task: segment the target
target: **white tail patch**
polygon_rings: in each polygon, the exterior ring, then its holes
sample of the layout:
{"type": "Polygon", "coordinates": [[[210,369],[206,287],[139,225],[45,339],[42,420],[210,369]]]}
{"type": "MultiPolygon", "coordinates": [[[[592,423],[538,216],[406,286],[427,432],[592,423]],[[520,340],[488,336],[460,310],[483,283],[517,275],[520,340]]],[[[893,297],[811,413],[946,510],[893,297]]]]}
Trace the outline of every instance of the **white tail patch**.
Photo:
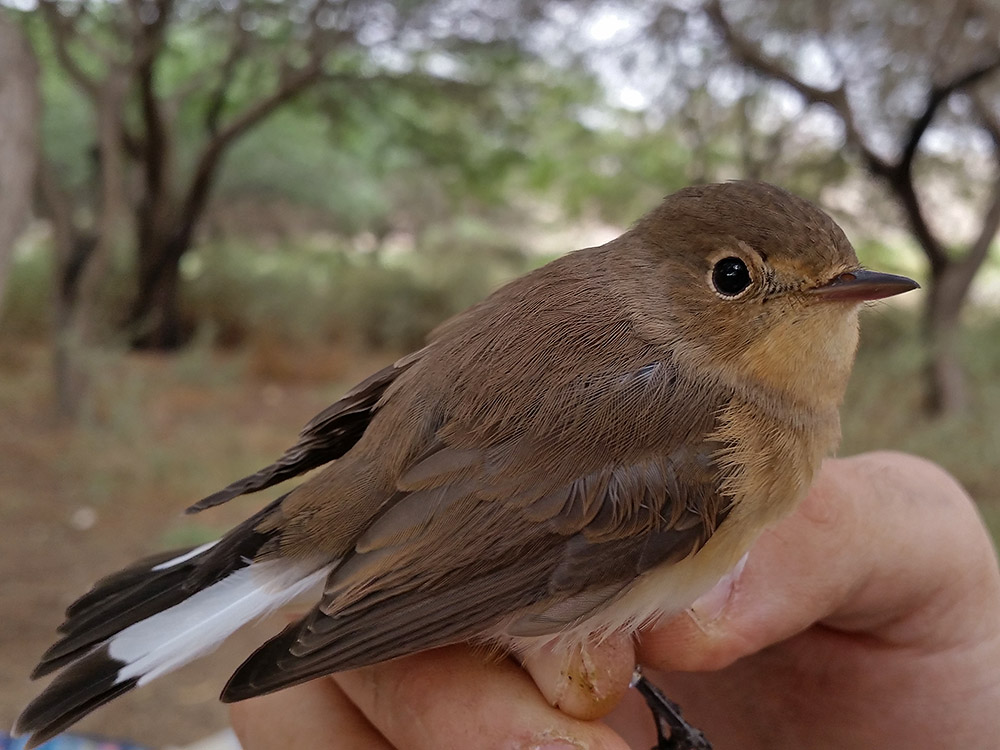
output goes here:
{"type": "Polygon", "coordinates": [[[127,627],[107,641],[111,659],[124,663],[117,676],[116,684],[135,677],[142,685],[212,651],[240,627],[282,606],[317,585],[329,574],[332,564],[315,571],[311,566],[279,560],[250,564],[232,573],[216,583],[194,594],[184,601],[149,618],[127,627]]]}
{"type": "Polygon", "coordinates": [[[153,572],[164,570],[181,564],[199,555],[215,546],[219,540],[215,540],[197,547],[177,557],[159,564],[151,568],[153,572]]]}

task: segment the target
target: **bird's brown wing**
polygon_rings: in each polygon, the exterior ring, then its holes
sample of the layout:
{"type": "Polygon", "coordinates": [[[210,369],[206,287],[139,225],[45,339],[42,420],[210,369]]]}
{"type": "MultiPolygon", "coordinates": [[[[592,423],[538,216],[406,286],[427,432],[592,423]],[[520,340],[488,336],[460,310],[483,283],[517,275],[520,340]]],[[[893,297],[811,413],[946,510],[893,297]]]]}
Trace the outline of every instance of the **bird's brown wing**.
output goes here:
{"type": "Polygon", "coordinates": [[[236,481],[190,506],[186,512],[193,513],[222,504],[238,496],[265,489],[343,456],[357,443],[379,407],[382,396],[399,375],[418,359],[422,353],[418,352],[373,374],[358,384],[340,399],[315,416],[302,430],[295,444],[273,463],[253,474],[236,481]]]}
{"type": "Polygon", "coordinates": [[[330,673],[473,637],[519,614],[517,634],[555,633],[601,607],[641,573],[661,563],[684,558],[700,548],[727,514],[714,457],[719,447],[711,438],[715,412],[691,383],[681,383],[679,374],[666,363],[647,363],[607,380],[587,397],[606,402],[587,405],[586,413],[603,421],[589,438],[603,449],[589,452],[539,451],[541,442],[570,434],[556,419],[544,430],[512,442],[477,446],[460,443],[459,430],[441,426],[442,438],[400,477],[398,491],[329,576],[323,600],[309,615],[260,648],[233,676],[223,694],[224,700],[240,700],[330,673]],[[664,424],[683,419],[686,429],[665,430],[664,424]],[[633,435],[629,445],[620,443],[621,435],[633,435]]]}

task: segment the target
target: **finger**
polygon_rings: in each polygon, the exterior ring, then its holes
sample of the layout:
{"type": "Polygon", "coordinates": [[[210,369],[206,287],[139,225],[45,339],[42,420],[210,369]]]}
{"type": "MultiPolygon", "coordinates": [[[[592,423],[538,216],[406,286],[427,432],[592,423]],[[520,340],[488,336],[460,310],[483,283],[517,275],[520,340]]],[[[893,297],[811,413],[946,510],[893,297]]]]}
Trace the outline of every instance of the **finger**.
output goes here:
{"type": "Polygon", "coordinates": [[[625,750],[626,745],[609,728],[599,723],[573,719],[547,703],[528,675],[511,661],[487,657],[466,647],[455,646],[439,649],[336,675],[337,682],[373,725],[395,746],[409,750],[466,750],[470,748],[496,748],[562,750],[576,748],[625,750]]]}
{"type": "Polygon", "coordinates": [[[973,500],[949,474],[927,460],[902,454],[883,452],[860,457],[854,464],[859,487],[855,490],[862,513],[862,525],[871,531],[871,572],[833,614],[823,619],[825,625],[849,632],[866,632],[898,646],[918,647],[932,642],[936,650],[970,642],[978,642],[996,635],[995,624],[1000,618],[1000,576],[993,542],[973,500]],[[978,612],[981,616],[969,618],[969,612],[978,612]]]}
{"type": "Polygon", "coordinates": [[[631,636],[617,633],[592,643],[566,647],[548,647],[530,651],[523,656],[521,663],[549,704],[578,719],[591,720],[603,717],[616,706],[628,689],[635,668],[635,654],[631,636]]]}
{"type": "Polygon", "coordinates": [[[243,750],[286,750],[290,748],[336,748],[340,750],[392,750],[391,746],[357,709],[330,678],[322,678],[271,694],[235,703],[230,706],[230,721],[243,750]]]}
{"type": "MultiPolygon", "coordinates": [[[[944,472],[925,461],[900,454],[879,453],[826,463],[799,511],[764,533],[751,551],[743,568],[726,577],[688,612],[644,634],[639,643],[640,661],[665,670],[701,671],[725,667],[737,659],[795,635],[818,622],[849,632],[865,631],[896,643],[909,643],[921,634],[906,631],[912,622],[927,622],[927,618],[907,617],[936,596],[941,586],[954,586],[957,579],[954,545],[969,546],[968,555],[992,554],[988,540],[981,539],[970,545],[973,536],[985,537],[968,498],[944,472]]],[[[982,575],[983,565],[971,566],[982,575]]]]}

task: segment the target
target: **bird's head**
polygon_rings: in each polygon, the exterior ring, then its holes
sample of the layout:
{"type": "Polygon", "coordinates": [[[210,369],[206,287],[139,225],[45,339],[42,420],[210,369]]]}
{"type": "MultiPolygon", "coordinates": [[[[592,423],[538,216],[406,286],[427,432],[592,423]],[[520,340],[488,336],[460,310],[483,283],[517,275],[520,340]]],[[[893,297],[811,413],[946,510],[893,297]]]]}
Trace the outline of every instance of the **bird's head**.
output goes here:
{"type": "Polygon", "coordinates": [[[844,232],[828,215],[809,202],[772,185],[758,182],[734,182],[686,188],[672,195],[640,221],[624,238],[643,260],[644,284],[655,284],[666,290],[638,321],[654,336],[670,338],[672,348],[689,361],[723,374],[727,380],[760,383],[808,404],[838,405],[843,396],[858,340],[857,315],[860,303],[918,288],[912,279],[862,269],[844,232]]]}

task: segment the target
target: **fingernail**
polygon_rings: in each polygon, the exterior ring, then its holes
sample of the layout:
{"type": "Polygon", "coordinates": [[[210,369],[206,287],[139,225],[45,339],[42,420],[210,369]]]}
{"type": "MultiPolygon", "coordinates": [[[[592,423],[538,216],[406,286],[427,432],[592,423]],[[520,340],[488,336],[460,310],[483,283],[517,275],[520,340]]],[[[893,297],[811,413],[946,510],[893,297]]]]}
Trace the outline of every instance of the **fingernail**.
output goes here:
{"type": "Polygon", "coordinates": [[[563,703],[569,693],[587,690],[599,699],[601,693],[599,675],[595,672],[589,652],[579,644],[568,646],[556,643],[545,647],[532,655],[530,662],[525,665],[534,677],[539,687],[550,704],[555,707],[565,707],[563,703]]]}
{"type": "Polygon", "coordinates": [[[596,719],[606,714],[625,692],[635,663],[633,645],[629,635],[615,633],[598,642],[583,644],[553,644],[527,655],[523,664],[550,705],[575,718],[586,720],[596,719]]]}
{"type": "Polygon", "coordinates": [[[568,655],[565,649],[559,648],[553,643],[542,647],[525,655],[522,661],[522,665],[532,676],[536,684],[550,705],[557,706],[567,686],[568,655]]]}
{"type": "Polygon", "coordinates": [[[588,644],[584,644],[571,650],[567,655],[567,659],[565,663],[564,675],[568,682],[563,689],[568,689],[575,684],[577,688],[583,690],[597,702],[604,698],[609,686],[605,670],[598,668],[588,644]]]}
{"type": "Polygon", "coordinates": [[[713,588],[696,600],[690,608],[690,613],[692,617],[699,626],[709,626],[720,618],[730,601],[736,584],[740,577],[746,564],[748,555],[746,553],[731,570],[725,574],[713,588]]]}

